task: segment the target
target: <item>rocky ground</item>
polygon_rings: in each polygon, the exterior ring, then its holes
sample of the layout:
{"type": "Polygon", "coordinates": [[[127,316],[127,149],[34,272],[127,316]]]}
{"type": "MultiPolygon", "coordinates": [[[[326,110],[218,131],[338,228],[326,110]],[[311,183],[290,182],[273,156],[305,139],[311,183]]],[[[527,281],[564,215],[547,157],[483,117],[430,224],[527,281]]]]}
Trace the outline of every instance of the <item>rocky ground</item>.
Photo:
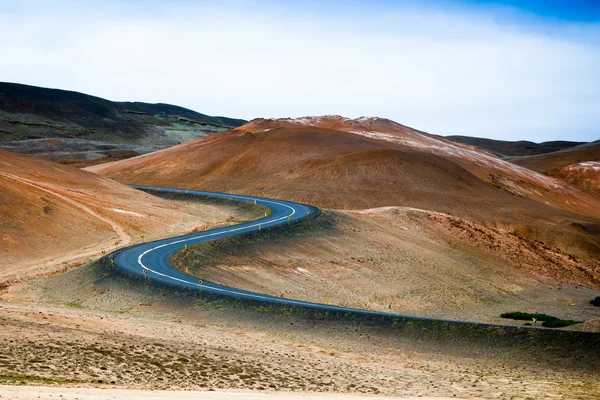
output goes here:
{"type": "Polygon", "coordinates": [[[339,212],[327,211],[317,218],[302,225],[246,238],[234,238],[216,243],[208,243],[176,254],[171,261],[181,269],[189,268],[190,273],[209,281],[288,298],[411,315],[479,322],[521,325],[525,322],[501,319],[500,314],[511,311],[540,312],[566,319],[589,321],[600,318],[600,309],[588,303],[600,293],[600,266],[596,263],[588,263],[569,254],[541,243],[445,214],[400,207],[388,207],[373,210],[339,212]]]}
{"type": "Polygon", "coordinates": [[[487,350],[443,349],[434,344],[411,340],[399,341],[368,328],[357,328],[355,332],[348,332],[327,324],[320,326],[303,322],[264,324],[244,318],[238,319],[212,312],[200,313],[143,304],[126,312],[99,311],[55,305],[2,301],[0,305],[0,318],[3,328],[0,332],[0,383],[12,385],[40,385],[66,387],[94,387],[106,389],[136,388],[150,390],[249,390],[271,393],[277,392],[373,394],[391,396],[505,399],[593,399],[600,394],[597,371],[572,370],[560,364],[541,367],[531,355],[493,357],[487,350]]]}

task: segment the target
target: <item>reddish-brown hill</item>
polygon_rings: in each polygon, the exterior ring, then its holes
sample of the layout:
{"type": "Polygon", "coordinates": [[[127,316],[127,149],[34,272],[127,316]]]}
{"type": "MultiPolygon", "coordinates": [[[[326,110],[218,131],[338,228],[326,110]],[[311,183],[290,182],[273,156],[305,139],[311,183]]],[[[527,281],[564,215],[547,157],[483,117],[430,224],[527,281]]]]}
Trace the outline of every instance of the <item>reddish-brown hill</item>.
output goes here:
{"type": "Polygon", "coordinates": [[[516,164],[541,173],[545,173],[578,163],[590,161],[600,161],[600,141],[595,141],[560,151],[546,154],[522,157],[516,157],[510,160],[516,164]]]}
{"type": "Polygon", "coordinates": [[[147,238],[186,232],[205,223],[228,218],[207,207],[202,209],[185,206],[140,192],[98,175],[67,166],[0,150],[0,279],[20,277],[45,271],[61,262],[99,254],[101,250],[114,250],[117,242],[119,246],[140,240],[142,234],[147,238]]]}
{"type": "Polygon", "coordinates": [[[184,187],[259,195],[310,202],[333,208],[364,208],[400,205],[449,213],[545,242],[581,255],[594,257],[600,253],[600,202],[598,198],[548,177],[504,161],[493,155],[477,148],[456,143],[403,126],[392,121],[376,118],[309,117],[297,119],[269,120],[262,119],[254,120],[239,128],[161,151],[127,160],[92,167],[88,170],[104,174],[122,182],[184,187]]]}
{"type": "Polygon", "coordinates": [[[587,161],[551,170],[547,172],[547,175],[560,179],[568,183],[585,189],[600,194],[600,161],[587,161]]]}
{"type": "Polygon", "coordinates": [[[510,160],[514,163],[544,174],[560,179],[560,180],[592,192],[600,193],[600,141],[596,141],[553,153],[535,156],[519,157],[510,160]]]}

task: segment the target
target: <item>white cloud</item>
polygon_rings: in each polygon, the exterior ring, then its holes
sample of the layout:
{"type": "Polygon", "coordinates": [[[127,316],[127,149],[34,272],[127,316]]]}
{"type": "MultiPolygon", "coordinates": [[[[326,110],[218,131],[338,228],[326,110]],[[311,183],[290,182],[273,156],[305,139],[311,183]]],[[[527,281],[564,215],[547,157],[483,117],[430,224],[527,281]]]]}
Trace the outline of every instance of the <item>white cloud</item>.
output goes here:
{"type": "Polygon", "coordinates": [[[432,133],[535,140],[568,139],[594,140],[600,138],[597,123],[600,112],[600,53],[599,26],[538,21],[534,24],[498,23],[490,15],[459,10],[405,9],[341,10],[336,16],[330,11],[250,5],[245,2],[221,2],[210,6],[184,1],[172,7],[158,6],[140,10],[134,2],[124,6],[112,2],[94,9],[79,2],[64,2],[50,11],[38,2],[30,2],[30,10],[0,11],[1,80],[76,90],[111,99],[174,103],[208,114],[247,118],[337,114],[353,117],[364,115],[381,115],[432,133]]]}

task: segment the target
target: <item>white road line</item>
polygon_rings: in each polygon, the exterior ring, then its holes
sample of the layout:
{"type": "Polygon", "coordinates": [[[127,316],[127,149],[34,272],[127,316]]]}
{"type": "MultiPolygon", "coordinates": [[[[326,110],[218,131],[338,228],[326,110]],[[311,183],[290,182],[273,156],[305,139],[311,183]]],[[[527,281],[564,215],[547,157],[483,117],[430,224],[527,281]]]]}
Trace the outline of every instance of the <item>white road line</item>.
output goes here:
{"type": "MultiPolygon", "coordinates": [[[[145,255],[157,249],[172,245],[199,239],[223,234],[256,227],[257,226],[280,221],[292,216],[296,213],[295,209],[285,204],[274,201],[261,199],[260,201],[262,202],[274,204],[288,208],[292,211],[292,213],[276,219],[266,221],[262,220],[262,222],[222,231],[209,234],[205,234],[161,244],[145,251],[139,255],[137,260],[142,269],[167,278],[184,283],[217,291],[226,292],[232,294],[243,295],[249,297],[253,297],[263,299],[272,297],[275,299],[277,297],[261,295],[256,295],[244,292],[237,292],[234,290],[201,285],[197,283],[189,281],[166,274],[154,270],[145,265],[142,260],[145,255]]],[[[234,197],[240,199],[248,199],[243,196],[230,195],[222,197],[234,197]]],[[[292,300],[287,301],[303,305],[303,302],[299,302],[292,300]]]]}

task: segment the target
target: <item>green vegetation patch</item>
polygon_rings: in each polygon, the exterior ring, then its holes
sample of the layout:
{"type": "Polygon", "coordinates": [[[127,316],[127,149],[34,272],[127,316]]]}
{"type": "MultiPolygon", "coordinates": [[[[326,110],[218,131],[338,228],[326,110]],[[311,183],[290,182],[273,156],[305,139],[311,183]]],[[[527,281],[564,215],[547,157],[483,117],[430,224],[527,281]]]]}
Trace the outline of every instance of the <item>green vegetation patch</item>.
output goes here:
{"type": "Polygon", "coordinates": [[[551,316],[544,314],[533,313],[515,312],[502,313],[501,316],[503,318],[517,320],[533,320],[533,318],[540,321],[549,321],[558,320],[558,317],[551,316]]]}
{"type": "MultiPolygon", "coordinates": [[[[543,321],[542,327],[553,328],[558,328],[565,327],[581,323],[581,321],[567,320],[562,320],[556,317],[544,314],[534,313],[512,312],[500,314],[502,318],[518,320],[532,321],[534,318],[539,321],[543,321]]],[[[524,325],[531,325],[529,322],[524,325]]]]}
{"type": "Polygon", "coordinates": [[[582,321],[567,320],[563,320],[555,319],[557,320],[552,320],[543,322],[542,326],[549,328],[558,328],[565,327],[581,323],[582,321]]]}

